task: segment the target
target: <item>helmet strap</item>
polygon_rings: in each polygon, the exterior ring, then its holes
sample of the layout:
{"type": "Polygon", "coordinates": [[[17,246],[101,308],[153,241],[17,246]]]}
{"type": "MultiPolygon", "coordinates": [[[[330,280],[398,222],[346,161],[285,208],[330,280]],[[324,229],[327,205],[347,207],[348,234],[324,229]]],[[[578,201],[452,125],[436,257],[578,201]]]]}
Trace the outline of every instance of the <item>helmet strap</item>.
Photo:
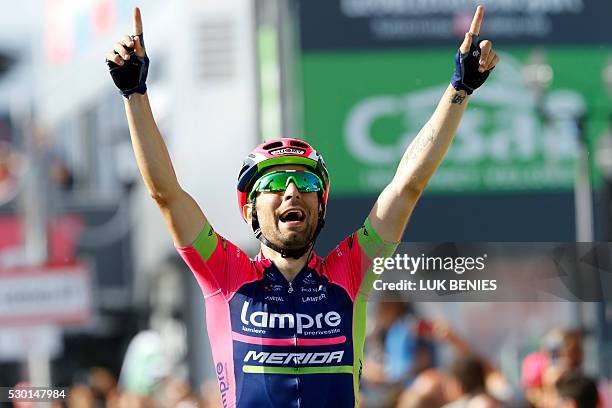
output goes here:
{"type": "MultiPolygon", "coordinates": [[[[256,208],[256,196],[252,202],[252,220],[251,225],[255,236],[258,240],[271,249],[281,254],[282,258],[291,258],[298,259],[308,252],[314,245],[315,241],[323,227],[325,223],[324,216],[325,211],[324,204],[322,204],[322,209],[319,213],[318,223],[315,231],[309,242],[303,247],[295,249],[289,249],[278,246],[268,240],[262,233],[259,223],[256,208]]],[[[320,194],[320,202],[322,202],[322,198],[320,194]]]]}

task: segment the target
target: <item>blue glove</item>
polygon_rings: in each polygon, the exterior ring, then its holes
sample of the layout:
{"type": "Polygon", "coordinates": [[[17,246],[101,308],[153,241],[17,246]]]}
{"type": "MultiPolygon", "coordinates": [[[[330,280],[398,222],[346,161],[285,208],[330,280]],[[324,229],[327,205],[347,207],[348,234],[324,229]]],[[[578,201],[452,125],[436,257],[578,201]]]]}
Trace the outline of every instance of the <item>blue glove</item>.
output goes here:
{"type": "Polygon", "coordinates": [[[458,91],[463,90],[469,95],[470,95],[485,82],[493,68],[482,73],[478,71],[479,65],[480,67],[479,61],[481,53],[481,49],[478,45],[478,37],[474,35],[469,52],[462,54],[460,50],[457,51],[455,62],[455,70],[451,82],[454,88],[458,91]]]}

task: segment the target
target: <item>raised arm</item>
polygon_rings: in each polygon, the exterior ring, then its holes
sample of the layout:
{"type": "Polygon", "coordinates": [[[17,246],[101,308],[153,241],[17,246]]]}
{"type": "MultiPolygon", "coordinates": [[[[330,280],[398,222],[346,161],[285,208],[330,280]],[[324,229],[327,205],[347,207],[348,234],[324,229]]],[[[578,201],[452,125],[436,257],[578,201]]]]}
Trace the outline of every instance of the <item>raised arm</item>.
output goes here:
{"type": "Polygon", "coordinates": [[[165,143],[154,120],[146,91],[145,81],[148,64],[142,39],[143,28],[140,10],[135,7],[133,19],[133,36],[126,35],[114,45],[114,49],[106,56],[113,79],[125,97],[124,104],[134,151],[138,166],[148,191],[159,207],[177,246],[183,246],[191,244],[202,229],[206,221],[203,213],[193,198],[182,189],[178,181],[165,143]]]}
{"type": "Polygon", "coordinates": [[[409,145],[400,162],[394,178],[380,195],[370,213],[370,223],[384,240],[394,242],[399,241],[417,201],[423,192],[429,180],[438,168],[450,145],[468,104],[470,93],[484,82],[489,73],[499,61],[490,41],[484,40],[478,45],[472,43],[479,33],[484,14],[484,7],[478,6],[469,31],[459,49],[456,72],[452,82],[446,90],[432,116],[409,145]]]}

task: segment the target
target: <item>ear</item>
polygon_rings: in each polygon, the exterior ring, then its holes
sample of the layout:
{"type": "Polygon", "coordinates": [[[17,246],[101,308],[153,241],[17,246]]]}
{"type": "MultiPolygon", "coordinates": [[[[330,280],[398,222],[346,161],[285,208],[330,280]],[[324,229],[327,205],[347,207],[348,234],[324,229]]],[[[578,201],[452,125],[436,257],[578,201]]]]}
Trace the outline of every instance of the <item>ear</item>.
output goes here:
{"type": "Polygon", "coordinates": [[[248,224],[252,224],[252,218],[253,212],[252,203],[248,203],[244,205],[242,209],[243,216],[246,220],[248,224]]]}

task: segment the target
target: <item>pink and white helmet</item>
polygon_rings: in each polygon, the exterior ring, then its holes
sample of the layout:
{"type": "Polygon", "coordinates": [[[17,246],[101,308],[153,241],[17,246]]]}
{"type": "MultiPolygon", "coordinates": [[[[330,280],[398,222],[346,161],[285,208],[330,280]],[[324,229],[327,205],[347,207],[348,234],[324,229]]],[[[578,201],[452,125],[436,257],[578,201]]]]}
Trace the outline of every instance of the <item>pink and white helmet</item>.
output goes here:
{"type": "Polygon", "coordinates": [[[251,189],[264,170],[272,166],[292,164],[295,165],[304,165],[320,177],[324,184],[324,190],[321,196],[323,209],[326,208],[329,193],[330,183],[327,169],[321,155],[307,143],[301,140],[290,138],[279,138],[269,140],[255,148],[252,152],[248,154],[244,161],[238,177],[237,189],[239,210],[242,215],[242,207],[247,203],[247,198],[251,189]]]}

